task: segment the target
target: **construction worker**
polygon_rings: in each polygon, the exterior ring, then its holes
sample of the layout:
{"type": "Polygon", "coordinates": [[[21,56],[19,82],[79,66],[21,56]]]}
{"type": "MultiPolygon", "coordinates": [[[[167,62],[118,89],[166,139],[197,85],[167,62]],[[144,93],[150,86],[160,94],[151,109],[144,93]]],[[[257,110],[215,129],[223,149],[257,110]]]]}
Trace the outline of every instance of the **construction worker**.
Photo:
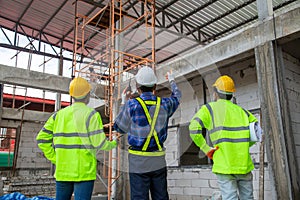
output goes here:
{"type": "Polygon", "coordinates": [[[75,200],[90,200],[93,192],[94,181],[96,178],[96,169],[97,163],[96,156],[97,150],[110,150],[118,145],[115,140],[111,141],[108,141],[104,132],[103,131],[103,126],[101,117],[99,113],[86,105],[89,103],[91,86],[85,79],[78,77],[72,80],[70,84],[69,91],[70,96],[72,96],[74,103],[67,107],[54,113],[47,121],[44,126],[38,134],[36,138],[39,147],[43,152],[46,158],[54,164],[56,168],[54,175],[56,179],[56,200],[70,200],[73,192],[74,192],[75,200]]]}
{"type": "Polygon", "coordinates": [[[153,200],[165,200],[169,199],[167,188],[167,174],[164,143],[167,137],[168,120],[176,110],[178,108],[181,96],[181,93],[177,87],[172,73],[168,73],[167,78],[171,84],[172,94],[169,98],[161,98],[155,95],[157,79],[152,68],[148,67],[142,67],[135,76],[138,90],[140,96],[136,98],[130,99],[126,102],[126,88],[123,93],[122,104],[124,104],[118,116],[115,118],[114,129],[119,132],[128,134],[129,152],[129,171],[131,194],[131,200],[149,200],[149,189],[153,200]]]}
{"type": "Polygon", "coordinates": [[[221,192],[223,200],[239,200],[237,199],[248,200],[253,199],[252,173],[251,172],[254,168],[254,166],[249,153],[249,147],[255,143],[250,141],[249,123],[256,122],[257,120],[250,112],[231,102],[231,100],[235,91],[234,81],[229,76],[225,75],[220,77],[219,77],[213,85],[214,92],[213,97],[214,101],[202,106],[192,119],[189,126],[190,136],[194,142],[213,162],[212,172],[216,174],[221,192]],[[203,134],[205,129],[209,137],[213,146],[213,147],[208,145],[203,134]]]}

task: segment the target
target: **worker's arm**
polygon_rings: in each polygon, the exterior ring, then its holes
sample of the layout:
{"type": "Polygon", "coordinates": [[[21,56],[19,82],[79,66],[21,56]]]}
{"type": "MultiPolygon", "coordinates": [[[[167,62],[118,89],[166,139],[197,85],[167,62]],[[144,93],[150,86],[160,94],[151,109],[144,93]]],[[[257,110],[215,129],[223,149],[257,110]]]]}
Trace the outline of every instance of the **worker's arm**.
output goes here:
{"type": "Polygon", "coordinates": [[[88,124],[86,125],[88,126],[87,128],[91,144],[94,148],[107,151],[112,149],[116,147],[117,146],[117,142],[115,140],[111,141],[108,140],[103,130],[103,125],[101,117],[99,113],[95,111],[94,111],[90,114],[93,116],[91,116],[88,124]]]}
{"type": "Polygon", "coordinates": [[[38,134],[36,138],[39,148],[41,149],[44,154],[46,158],[54,164],[56,163],[56,156],[55,151],[52,144],[53,142],[53,129],[56,113],[55,113],[48,119],[44,126],[38,134]]]}
{"type": "Polygon", "coordinates": [[[258,121],[256,117],[250,112],[247,110],[246,111],[248,116],[249,122],[249,123],[256,122],[258,121]]]}
{"type": "Polygon", "coordinates": [[[209,111],[208,111],[206,106],[202,106],[200,110],[195,114],[190,123],[189,128],[190,136],[194,143],[206,154],[211,150],[211,148],[206,142],[205,138],[203,136],[202,131],[207,125],[206,126],[204,122],[208,122],[211,120],[209,115],[209,111]]]}
{"type": "Polygon", "coordinates": [[[131,101],[128,101],[124,104],[126,105],[121,106],[121,110],[117,116],[114,122],[113,129],[118,132],[123,134],[127,134],[130,128],[131,124],[131,119],[129,111],[129,102],[131,101]]]}
{"type": "Polygon", "coordinates": [[[168,72],[166,76],[166,78],[170,83],[172,93],[170,97],[167,99],[166,99],[169,109],[167,109],[169,113],[169,118],[175,112],[178,107],[180,103],[181,97],[182,96],[181,92],[177,86],[176,82],[175,84],[174,75],[170,72],[168,72]]]}

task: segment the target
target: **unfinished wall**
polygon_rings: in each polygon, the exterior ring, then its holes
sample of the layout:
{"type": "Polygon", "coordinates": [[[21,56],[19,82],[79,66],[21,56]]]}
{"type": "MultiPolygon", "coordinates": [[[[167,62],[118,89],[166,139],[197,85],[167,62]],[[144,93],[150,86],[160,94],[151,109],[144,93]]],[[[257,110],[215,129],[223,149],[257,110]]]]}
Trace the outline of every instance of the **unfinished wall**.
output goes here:
{"type": "Polygon", "coordinates": [[[41,175],[45,175],[45,174],[49,175],[50,163],[44,156],[40,149],[38,148],[36,140],[35,141],[36,136],[43,126],[43,124],[39,123],[28,122],[24,122],[22,128],[22,130],[20,140],[18,157],[17,162],[17,167],[18,175],[20,176],[41,175]]]}
{"type": "MultiPolygon", "coordinates": [[[[33,175],[44,175],[49,174],[50,162],[45,158],[43,154],[38,147],[35,138],[37,134],[43,126],[43,124],[39,122],[32,122],[26,121],[21,124],[21,121],[17,120],[10,120],[2,119],[1,126],[6,127],[17,128],[18,126],[18,131],[21,131],[20,135],[20,139],[18,152],[14,152],[17,154],[17,161],[16,165],[15,176],[21,176],[25,177],[33,175]]],[[[13,170],[8,170],[11,171],[13,170]]]]}
{"type": "MultiPolygon", "coordinates": [[[[170,198],[173,200],[190,199],[203,199],[213,197],[211,196],[217,197],[220,193],[216,177],[211,171],[211,166],[209,163],[205,165],[200,165],[182,166],[179,160],[183,150],[179,148],[181,142],[178,128],[173,128],[169,130],[168,138],[166,144],[167,153],[166,155],[168,166],[168,186],[170,198]]],[[[254,58],[250,58],[240,62],[220,69],[214,74],[201,74],[209,88],[212,83],[213,83],[219,74],[226,74],[232,77],[235,82],[237,90],[235,94],[237,104],[255,113],[259,119],[259,112],[260,104],[256,74],[255,63],[254,58]]],[[[204,102],[204,95],[201,75],[198,75],[180,83],[178,85],[182,92],[182,99],[180,107],[172,117],[170,121],[172,125],[188,123],[204,102]]],[[[259,179],[259,171],[258,167],[259,163],[259,144],[255,144],[250,150],[256,168],[253,172],[254,178],[253,182],[255,199],[258,199],[259,179]]],[[[271,195],[271,184],[269,176],[269,167],[265,166],[265,198],[268,199],[271,195]]],[[[211,89],[205,89],[207,102],[211,101],[211,89]]]]}
{"type": "Polygon", "coordinates": [[[288,101],[289,105],[291,124],[292,124],[292,128],[294,139],[296,153],[296,157],[298,165],[298,174],[300,174],[300,120],[300,61],[286,53],[283,53],[284,64],[285,70],[285,82],[287,90],[288,101]]]}
{"type": "Polygon", "coordinates": [[[2,126],[19,127],[18,131],[21,130],[20,136],[20,140],[16,166],[16,170],[10,169],[2,171],[1,175],[3,180],[4,186],[3,190],[5,193],[20,192],[28,196],[44,195],[47,196],[55,196],[55,179],[50,174],[50,162],[44,157],[42,152],[39,149],[35,140],[36,135],[40,130],[44,124],[32,122],[23,122],[21,126],[21,121],[6,120],[2,120],[1,124],[2,126]]]}

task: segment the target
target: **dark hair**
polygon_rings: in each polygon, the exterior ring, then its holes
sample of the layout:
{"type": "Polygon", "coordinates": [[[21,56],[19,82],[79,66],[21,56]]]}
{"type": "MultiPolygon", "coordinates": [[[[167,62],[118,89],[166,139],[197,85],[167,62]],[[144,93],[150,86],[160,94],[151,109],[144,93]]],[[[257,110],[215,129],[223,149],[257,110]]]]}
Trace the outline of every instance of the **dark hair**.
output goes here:
{"type": "Polygon", "coordinates": [[[86,102],[90,97],[90,91],[85,97],[81,99],[78,99],[74,97],[73,96],[74,102],[86,102]]]}
{"type": "Polygon", "coordinates": [[[143,86],[138,86],[139,89],[143,92],[153,92],[155,90],[155,86],[157,85],[155,85],[151,87],[143,86]]]}
{"type": "Polygon", "coordinates": [[[214,86],[214,90],[218,95],[220,99],[222,99],[231,100],[233,96],[233,94],[225,94],[218,92],[217,88],[215,87],[214,86]]]}

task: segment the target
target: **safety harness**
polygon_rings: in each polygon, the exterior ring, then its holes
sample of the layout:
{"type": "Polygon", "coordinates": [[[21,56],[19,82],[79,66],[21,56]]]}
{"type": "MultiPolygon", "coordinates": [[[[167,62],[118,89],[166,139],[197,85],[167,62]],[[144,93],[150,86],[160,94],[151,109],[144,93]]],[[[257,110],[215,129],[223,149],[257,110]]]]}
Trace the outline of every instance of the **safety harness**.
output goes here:
{"type": "Polygon", "coordinates": [[[157,133],[155,129],[155,125],[157,120],[160,108],[161,102],[161,98],[159,97],[157,97],[157,101],[144,101],[139,97],[135,99],[139,102],[143,109],[146,116],[148,122],[151,128],[149,133],[143,146],[141,151],[135,150],[129,148],[129,153],[137,155],[146,156],[161,156],[165,155],[165,151],[162,148],[159,142],[159,139],[157,133]],[[158,147],[158,151],[149,152],[147,149],[150,143],[152,137],[154,137],[157,147],[158,147]],[[156,105],[155,111],[154,113],[153,120],[150,115],[150,114],[146,105],[156,105]]]}

